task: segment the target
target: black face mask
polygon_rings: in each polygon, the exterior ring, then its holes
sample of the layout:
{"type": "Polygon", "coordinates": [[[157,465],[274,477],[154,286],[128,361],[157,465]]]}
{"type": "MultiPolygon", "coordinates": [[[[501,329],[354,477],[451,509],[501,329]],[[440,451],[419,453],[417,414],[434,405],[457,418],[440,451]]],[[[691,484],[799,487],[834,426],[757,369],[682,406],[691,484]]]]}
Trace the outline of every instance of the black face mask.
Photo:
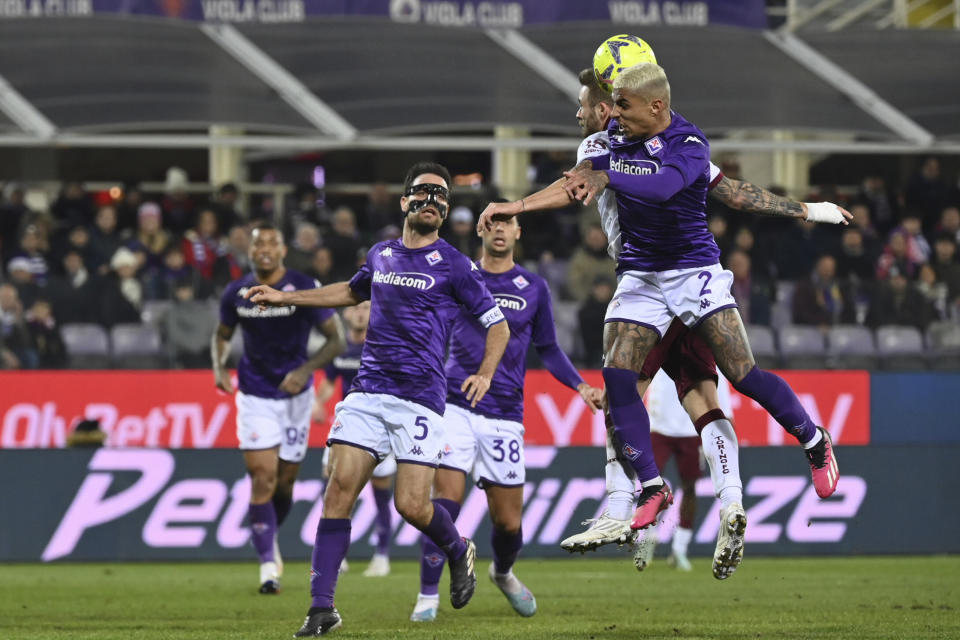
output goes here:
{"type": "Polygon", "coordinates": [[[448,205],[440,202],[437,196],[441,196],[447,201],[449,197],[449,190],[442,185],[429,183],[412,186],[403,194],[408,197],[408,213],[415,213],[429,205],[433,205],[436,209],[441,219],[445,219],[448,213],[448,205]],[[423,199],[412,199],[413,195],[426,194],[427,197],[423,199]]]}

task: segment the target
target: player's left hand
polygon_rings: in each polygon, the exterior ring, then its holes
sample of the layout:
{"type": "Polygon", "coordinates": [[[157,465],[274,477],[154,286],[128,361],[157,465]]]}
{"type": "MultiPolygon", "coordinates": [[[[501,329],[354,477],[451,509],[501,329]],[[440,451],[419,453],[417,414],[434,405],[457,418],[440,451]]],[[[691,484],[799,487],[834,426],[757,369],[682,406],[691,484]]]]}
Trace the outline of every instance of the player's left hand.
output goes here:
{"type": "Polygon", "coordinates": [[[471,402],[471,408],[476,407],[477,403],[483,398],[490,387],[491,381],[491,377],[479,374],[475,374],[468,377],[461,385],[461,391],[466,394],[466,399],[471,402]]]}
{"type": "Polygon", "coordinates": [[[817,203],[802,203],[806,214],[806,220],[816,222],[823,222],[827,223],[848,225],[853,218],[852,214],[842,207],[830,202],[821,202],[817,203]]]}
{"type": "Polygon", "coordinates": [[[267,285],[257,285],[249,288],[245,293],[243,297],[258,305],[261,310],[269,306],[282,306],[284,303],[284,293],[273,288],[267,285]]]}
{"type": "Polygon", "coordinates": [[[309,378],[310,373],[299,368],[297,368],[288,372],[279,386],[280,390],[291,395],[297,395],[303,391],[309,378]]]}
{"type": "Polygon", "coordinates": [[[603,190],[609,182],[609,178],[605,171],[596,171],[584,168],[580,168],[569,171],[565,171],[564,175],[567,179],[562,186],[572,199],[580,200],[587,206],[599,192],[603,190]]]}
{"type": "Polygon", "coordinates": [[[518,203],[521,201],[505,202],[507,203],[493,202],[489,203],[480,215],[478,219],[477,229],[478,233],[482,233],[483,231],[492,229],[493,223],[493,217],[498,215],[503,216],[514,216],[519,215],[522,211],[522,206],[518,203]]]}
{"type": "Polygon", "coordinates": [[[593,414],[597,410],[602,410],[603,389],[593,387],[584,382],[578,385],[577,390],[581,397],[593,414]]]}

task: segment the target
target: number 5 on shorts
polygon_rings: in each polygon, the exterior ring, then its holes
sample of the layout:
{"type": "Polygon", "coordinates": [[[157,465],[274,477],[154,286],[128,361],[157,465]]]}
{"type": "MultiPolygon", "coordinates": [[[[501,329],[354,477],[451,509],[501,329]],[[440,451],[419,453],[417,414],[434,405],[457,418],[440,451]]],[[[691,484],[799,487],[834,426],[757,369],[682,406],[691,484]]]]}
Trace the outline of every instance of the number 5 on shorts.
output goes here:
{"type": "Polygon", "coordinates": [[[422,433],[419,435],[414,437],[415,440],[423,440],[427,438],[428,432],[428,427],[429,425],[428,418],[424,416],[418,416],[415,421],[415,425],[422,429],[422,433]]]}

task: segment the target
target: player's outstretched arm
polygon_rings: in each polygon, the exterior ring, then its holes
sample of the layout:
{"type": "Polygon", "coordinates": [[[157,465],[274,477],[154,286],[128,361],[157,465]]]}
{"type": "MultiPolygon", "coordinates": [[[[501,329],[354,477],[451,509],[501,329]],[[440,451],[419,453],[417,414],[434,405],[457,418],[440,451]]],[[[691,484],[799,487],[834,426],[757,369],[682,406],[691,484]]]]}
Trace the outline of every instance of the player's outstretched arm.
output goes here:
{"type": "Polygon", "coordinates": [[[234,390],[230,379],[229,372],[226,368],[226,362],[229,356],[231,338],[234,332],[234,328],[220,323],[211,338],[211,360],[213,364],[213,369],[216,387],[229,394],[233,394],[234,390]]]}
{"type": "Polygon", "coordinates": [[[276,290],[266,285],[257,285],[249,288],[243,296],[263,308],[271,306],[288,306],[293,305],[319,307],[342,307],[356,305],[362,301],[349,286],[349,282],[343,281],[318,288],[298,290],[286,292],[276,290]]]}
{"type": "Polygon", "coordinates": [[[461,385],[461,391],[465,393],[466,399],[471,402],[471,407],[475,407],[489,389],[493,376],[506,348],[510,335],[508,323],[504,320],[489,327],[486,337],[484,356],[476,373],[468,377],[461,385]]]}
{"type": "MultiPolygon", "coordinates": [[[[490,228],[493,216],[498,215],[516,216],[528,212],[564,208],[573,201],[564,186],[567,178],[561,178],[546,187],[534,193],[512,202],[488,204],[479,217],[477,227],[478,231],[490,228]]],[[[593,166],[591,160],[584,160],[573,169],[589,169],[593,166]]]]}
{"type": "Polygon", "coordinates": [[[830,202],[810,203],[802,203],[780,196],[749,182],[732,179],[724,176],[716,186],[709,191],[710,195],[732,209],[760,215],[799,218],[813,221],[847,225],[853,216],[843,208],[830,202]]]}
{"type": "Polygon", "coordinates": [[[319,325],[319,329],[326,339],[322,347],[309,357],[303,364],[287,373],[279,387],[283,391],[292,395],[297,395],[303,391],[312,372],[319,368],[326,367],[334,358],[345,350],[346,346],[342,322],[336,313],[319,325]]]}

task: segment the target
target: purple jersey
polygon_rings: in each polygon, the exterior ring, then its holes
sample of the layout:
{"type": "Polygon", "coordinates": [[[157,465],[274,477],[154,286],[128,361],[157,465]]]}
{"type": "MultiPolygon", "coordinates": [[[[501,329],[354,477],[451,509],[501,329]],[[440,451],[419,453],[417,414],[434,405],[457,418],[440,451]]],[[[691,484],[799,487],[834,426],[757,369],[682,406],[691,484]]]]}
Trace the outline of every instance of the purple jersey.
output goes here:
{"type": "Polygon", "coordinates": [[[443,366],[450,329],[461,307],[485,328],[503,320],[503,315],[484,283],[476,266],[443,239],[422,248],[410,250],[399,239],[377,243],[368,253],[366,263],[350,281],[350,287],[358,297],[371,300],[371,314],[359,372],[350,391],[388,394],[418,403],[442,415],[445,409],[446,377],[443,366]]]}
{"type": "MultiPolygon", "coordinates": [[[[254,275],[250,273],[228,284],[223,293],[220,308],[220,323],[233,329],[239,322],[242,330],[243,354],[238,366],[239,390],[246,394],[269,399],[283,399],[291,396],[278,388],[287,373],[308,360],[307,345],[311,329],[324,322],[334,314],[333,310],[294,306],[270,307],[262,311],[253,303],[242,297],[248,288],[259,284],[254,275]]],[[[315,279],[288,269],[282,278],[272,286],[280,292],[315,288],[319,285],[315,279]]],[[[312,386],[312,375],[308,383],[312,386]]]]}
{"type": "Polygon", "coordinates": [[[344,352],[334,358],[330,364],[325,368],[326,377],[332,383],[339,377],[342,382],[342,392],[344,396],[347,394],[355,378],[360,367],[363,347],[363,342],[353,342],[346,336],[346,347],[344,352]]]}
{"type": "Polygon", "coordinates": [[[594,169],[609,169],[615,192],[622,247],[618,264],[618,273],[629,270],[648,271],[662,271],[706,266],[718,263],[720,251],[706,223],[706,196],[710,180],[709,144],[703,133],[694,125],[675,112],[671,112],[671,123],[668,128],[655,136],[644,139],[628,139],[620,134],[616,121],[612,121],[608,131],[610,139],[610,153],[607,166],[600,157],[594,161],[594,169]],[[630,184],[642,187],[644,176],[655,174],[665,167],[676,169],[682,177],[682,189],[664,201],[654,201],[630,191],[630,184]]]}
{"type": "Polygon", "coordinates": [[[539,347],[557,344],[552,307],[548,286],[543,278],[519,266],[515,266],[505,273],[492,273],[480,270],[482,277],[507,319],[510,329],[510,338],[503,357],[492,380],[490,389],[476,407],[471,407],[460,387],[465,379],[476,372],[484,354],[485,332],[480,324],[467,313],[459,313],[454,326],[446,368],[448,389],[447,402],[488,417],[523,422],[523,392],[527,354],[530,344],[539,347]]]}

